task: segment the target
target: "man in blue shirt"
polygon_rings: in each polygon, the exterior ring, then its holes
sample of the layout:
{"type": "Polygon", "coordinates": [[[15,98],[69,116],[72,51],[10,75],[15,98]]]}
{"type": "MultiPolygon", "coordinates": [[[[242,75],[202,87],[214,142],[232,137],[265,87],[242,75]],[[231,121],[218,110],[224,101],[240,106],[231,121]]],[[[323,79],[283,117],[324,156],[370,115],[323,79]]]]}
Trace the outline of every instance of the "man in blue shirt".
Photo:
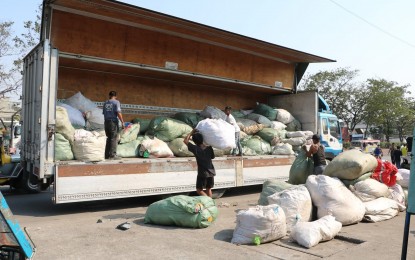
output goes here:
{"type": "Polygon", "coordinates": [[[105,152],[105,159],[121,159],[116,156],[117,144],[117,136],[119,129],[118,122],[118,118],[121,122],[122,128],[124,128],[124,121],[121,112],[120,102],[117,99],[117,94],[114,90],[109,93],[109,98],[105,103],[104,101],[103,110],[105,131],[107,138],[105,152]]]}

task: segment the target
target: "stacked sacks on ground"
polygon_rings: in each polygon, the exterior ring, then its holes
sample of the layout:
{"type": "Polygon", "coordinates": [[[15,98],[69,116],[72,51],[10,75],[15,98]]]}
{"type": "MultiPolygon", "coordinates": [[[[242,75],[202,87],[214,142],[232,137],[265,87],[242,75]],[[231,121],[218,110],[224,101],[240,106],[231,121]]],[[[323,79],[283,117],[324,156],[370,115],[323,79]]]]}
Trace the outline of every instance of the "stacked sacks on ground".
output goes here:
{"type": "Polygon", "coordinates": [[[268,180],[263,183],[262,191],[259,198],[258,203],[260,205],[268,205],[268,196],[272,195],[279,192],[291,187],[293,185],[291,184],[281,180],[268,180]]]}
{"type": "Polygon", "coordinates": [[[296,158],[291,166],[289,174],[289,178],[288,183],[296,185],[301,184],[305,184],[307,180],[308,177],[313,174],[314,167],[314,163],[312,159],[307,157],[306,155],[306,151],[304,150],[300,150],[300,151],[296,158]]]}
{"type": "Polygon", "coordinates": [[[214,200],[206,196],[199,196],[193,197],[182,195],[178,195],[152,203],[148,208],[145,215],[144,223],[171,226],[176,226],[194,228],[205,228],[211,225],[216,219],[218,215],[218,210],[214,200]]]}
{"type": "Polygon", "coordinates": [[[364,202],[365,210],[364,220],[374,222],[392,218],[397,215],[399,210],[403,210],[406,208],[402,202],[404,195],[401,188],[396,183],[396,179],[394,167],[389,162],[378,160],[371,155],[363,153],[357,150],[350,150],[344,152],[335,158],[324,170],[323,174],[340,178],[345,185],[354,193],[354,195],[364,202]]]}
{"type": "Polygon", "coordinates": [[[236,225],[231,242],[235,244],[260,244],[274,241],[284,237],[287,233],[286,226],[286,218],[283,210],[280,206],[273,204],[275,205],[262,206],[258,206],[244,210],[238,211],[236,218],[236,225]]]}
{"type": "MultiPolygon", "coordinates": [[[[342,224],[332,216],[322,216],[319,220],[312,222],[312,199],[311,193],[305,185],[292,185],[283,181],[277,180],[270,180],[265,182],[258,203],[265,205],[269,203],[272,207],[279,206],[282,210],[284,212],[286,224],[286,229],[290,234],[291,238],[302,246],[309,248],[316,245],[321,241],[326,241],[335,237],[340,231],[342,224]]],[[[246,230],[251,230],[247,234],[252,236],[253,231],[255,227],[252,228],[246,227],[246,230]]],[[[281,230],[279,223],[276,228],[277,230],[281,230]]],[[[270,221],[263,219],[264,223],[268,223],[270,221]]],[[[267,236],[267,234],[260,234],[263,236],[267,236]]]]}
{"type": "Polygon", "coordinates": [[[295,185],[282,191],[273,194],[267,197],[269,204],[276,204],[280,206],[284,211],[286,217],[287,231],[290,232],[293,227],[297,222],[302,221],[308,222],[312,220],[312,202],[309,191],[307,189],[304,185],[295,185]]]}
{"type": "MultiPolygon", "coordinates": [[[[405,210],[404,202],[405,196],[403,190],[398,183],[390,187],[372,178],[378,162],[370,157],[365,157],[363,153],[347,154],[331,163],[328,173],[332,175],[337,175],[347,179],[340,180],[339,178],[322,175],[317,176],[305,173],[313,169],[307,160],[301,162],[303,167],[301,178],[306,180],[306,188],[310,195],[312,203],[317,207],[317,220],[311,223],[310,210],[306,210],[307,194],[299,195],[302,185],[293,185],[280,181],[271,180],[264,183],[258,204],[266,205],[272,203],[281,207],[284,211],[287,223],[287,227],[291,232],[290,237],[304,247],[310,248],[320,242],[332,239],[340,230],[343,225],[350,225],[361,221],[374,222],[390,219],[397,215],[399,211],[405,210]],[[302,198],[294,202],[285,203],[295,197],[302,198]],[[300,214],[302,209],[307,214],[300,214]],[[336,167],[338,171],[333,170],[336,167]],[[270,200],[266,202],[265,198],[270,200]]],[[[296,162],[292,165],[295,169],[296,162]]]]}

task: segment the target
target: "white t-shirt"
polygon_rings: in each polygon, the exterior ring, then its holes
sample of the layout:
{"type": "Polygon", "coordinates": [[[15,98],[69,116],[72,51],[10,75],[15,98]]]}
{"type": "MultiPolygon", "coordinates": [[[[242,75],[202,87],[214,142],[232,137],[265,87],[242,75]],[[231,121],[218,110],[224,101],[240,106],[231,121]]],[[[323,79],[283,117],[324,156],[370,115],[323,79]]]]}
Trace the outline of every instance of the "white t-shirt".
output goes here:
{"type": "Polygon", "coordinates": [[[240,129],[236,122],[235,118],[230,114],[228,115],[230,116],[226,116],[226,122],[227,122],[234,126],[235,130],[235,132],[240,132],[240,129]]]}

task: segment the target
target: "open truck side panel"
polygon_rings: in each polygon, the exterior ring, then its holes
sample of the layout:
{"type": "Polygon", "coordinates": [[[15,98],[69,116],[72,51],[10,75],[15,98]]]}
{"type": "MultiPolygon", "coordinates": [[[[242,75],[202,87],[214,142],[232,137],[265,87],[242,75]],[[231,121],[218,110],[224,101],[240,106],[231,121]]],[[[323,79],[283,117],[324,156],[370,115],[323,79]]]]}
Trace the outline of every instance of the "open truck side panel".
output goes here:
{"type": "MultiPolygon", "coordinates": [[[[117,90],[125,121],[138,117],[147,118],[162,115],[167,116],[179,112],[193,112],[202,110],[205,105],[221,107],[228,105],[238,109],[253,107],[258,102],[273,104],[282,107],[291,103],[297,111],[289,110],[309,128],[316,128],[317,109],[313,113],[317,94],[293,94],[309,62],[327,62],[331,60],[163,14],[114,1],[100,0],[45,0],[42,21],[41,44],[26,57],[23,101],[23,160],[28,173],[34,173],[41,182],[54,181],[54,203],[62,203],[194,191],[197,169],[195,158],[141,159],[137,158],[91,163],[76,161],[54,161],[54,137],[56,101],[65,99],[80,91],[99,106],[111,90],[117,90]]],[[[269,179],[287,179],[294,156],[268,156],[254,157],[223,157],[213,160],[217,171],[214,188],[224,188],[260,184],[269,179]]]]}

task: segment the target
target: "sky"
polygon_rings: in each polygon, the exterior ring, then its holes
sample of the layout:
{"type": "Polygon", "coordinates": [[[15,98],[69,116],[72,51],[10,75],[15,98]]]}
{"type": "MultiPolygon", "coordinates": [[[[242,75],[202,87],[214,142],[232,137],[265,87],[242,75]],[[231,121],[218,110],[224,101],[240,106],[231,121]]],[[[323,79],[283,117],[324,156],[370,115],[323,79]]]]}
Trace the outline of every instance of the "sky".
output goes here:
{"type": "MultiPolygon", "coordinates": [[[[415,16],[413,12],[415,8],[415,0],[362,0],[262,0],[258,1],[248,0],[146,0],[123,0],[123,2],[229,31],[337,61],[333,63],[324,63],[310,64],[306,72],[311,74],[324,70],[332,70],[342,67],[359,70],[358,81],[362,82],[370,78],[384,79],[396,82],[400,85],[411,85],[409,90],[415,95],[415,75],[414,71],[415,51],[415,16]]],[[[15,21],[14,32],[18,33],[23,31],[23,21],[35,19],[37,6],[42,2],[38,0],[0,0],[0,21],[15,21]]]]}

